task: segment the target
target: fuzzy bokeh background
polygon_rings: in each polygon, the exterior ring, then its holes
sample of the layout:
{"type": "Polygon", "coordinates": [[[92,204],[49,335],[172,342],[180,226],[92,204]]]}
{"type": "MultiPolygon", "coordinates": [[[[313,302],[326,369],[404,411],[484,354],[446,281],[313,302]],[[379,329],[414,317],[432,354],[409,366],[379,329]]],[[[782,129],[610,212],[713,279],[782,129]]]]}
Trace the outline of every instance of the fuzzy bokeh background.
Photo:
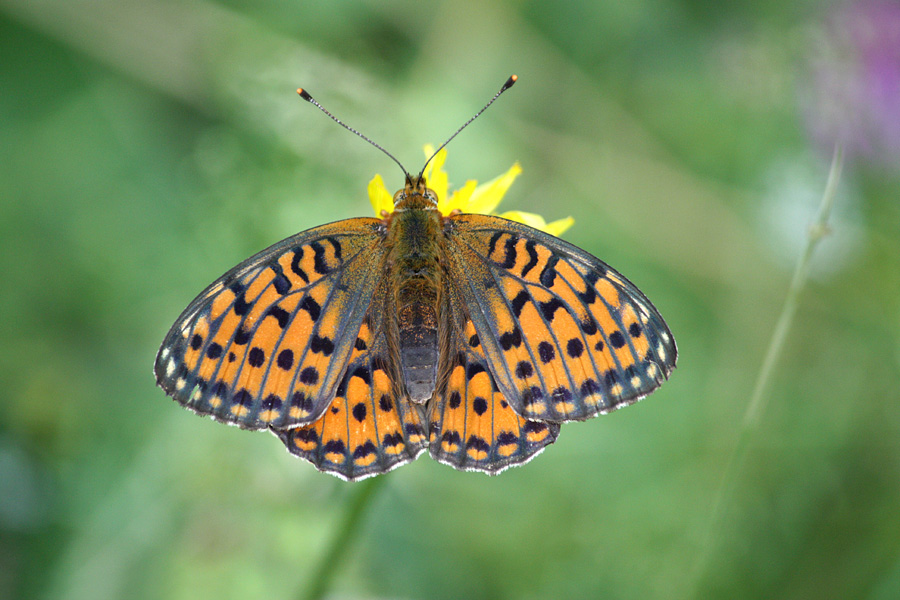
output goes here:
{"type": "Polygon", "coordinates": [[[898,598],[900,590],[900,5],[890,0],[757,2],[648,0],[604,2],[350,0],[317,4],[283,0],[0,0],[0,409],[0,597],[49,599],[294,598],[304,590],[355,489],[289,456],[275,437],[229,428],[183,411],[155,387],[151,367],[159,343],[179,312],[209,282],[252,253],[284,237],[325,222],[371,213],[365,185],[379,171],[391,188],[403,184],[394,164],[295,96],[298,85],[416,169],[425,143],[441,143],[514,72],[520,83],[449,147],[450,182],[492,178],[518,159],[524,170],[502,206],[576,220],[565,238],[609,262],[640,286],[665,316],[679,343],[680,364],[669,382],[644,402],[611,415],[563,427],[559,441],[533,462],[495,478],[454,471],[425,457],[392,473],[339,558],[330,594],[337,598],[898,598]],[[812,258],[811,276],[768,387],[759,427],[746,429],[743,416],[827,177],[833,145],[844,142],[845,164],[828,235],[812,258]],[[739,438],[747,449],[732,461],[739,438]]]}

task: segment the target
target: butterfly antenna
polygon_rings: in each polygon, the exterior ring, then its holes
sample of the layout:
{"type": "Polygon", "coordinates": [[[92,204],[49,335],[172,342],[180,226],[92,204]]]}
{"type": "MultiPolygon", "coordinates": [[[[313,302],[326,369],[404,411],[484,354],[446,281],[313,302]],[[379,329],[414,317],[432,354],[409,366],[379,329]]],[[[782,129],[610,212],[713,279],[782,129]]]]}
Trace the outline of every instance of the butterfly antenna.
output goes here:
{"type": "Polygon", "coordinates": [[[395,162],[402,170],[405,177],[408,181],[409,177],[408,172],[398,159],[397,159],[384,148],[357,130],[349,126],[334,116],[309,94],[306,90],[299,88],[297,91],[301,98],[314,105],[334,121],[341,126],[364,140],[381,151],[395,162]]]}
{"type": "Polygon", "coordinates": [[[495,102],[499,96],[514,85],[518,78],[516,74],[510,76],[497,93],[491,99],[487,104],[465,123],[427,159],[420,172],[418,178],[421,179],[427,166],[436,155],[454,139],[457,135],[477,118],[495,102]]]}

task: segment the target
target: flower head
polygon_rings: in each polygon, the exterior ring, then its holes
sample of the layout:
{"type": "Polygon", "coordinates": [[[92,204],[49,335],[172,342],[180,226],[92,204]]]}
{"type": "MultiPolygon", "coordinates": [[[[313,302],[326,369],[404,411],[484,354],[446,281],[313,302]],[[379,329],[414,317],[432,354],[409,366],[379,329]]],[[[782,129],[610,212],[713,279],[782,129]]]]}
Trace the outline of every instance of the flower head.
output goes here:
{"type": "MultiPolygon", "coordinates": [[[[517,162],[505,173],[481,185],[475,180],[469,180],[460,188],[449,193],[448,175],[443,169],[446,158],[446,150],[442,148],[426,167],[424,174],[428,187],[434,191],[438,198],[438,209],[445,217],[455,210],[466,213],[495,215],[525,224],[556,236],[560,235],[572,226],[574,219],[570,217],[547,223],[541,215],[520,211],[509,211],[499,214],[494,212],[513,182],[521,172],[521,168],[517,162]]],[[[368,185],[369,197],[376,214],[380,216],[382,210],[390,213],[394,210],[392,194],[387,190],[380,175],[375,175],[368,185]]],[[[424,148],[426,157],[431,156],[434,151],[433,146],[427,144],[424,148]]]]}

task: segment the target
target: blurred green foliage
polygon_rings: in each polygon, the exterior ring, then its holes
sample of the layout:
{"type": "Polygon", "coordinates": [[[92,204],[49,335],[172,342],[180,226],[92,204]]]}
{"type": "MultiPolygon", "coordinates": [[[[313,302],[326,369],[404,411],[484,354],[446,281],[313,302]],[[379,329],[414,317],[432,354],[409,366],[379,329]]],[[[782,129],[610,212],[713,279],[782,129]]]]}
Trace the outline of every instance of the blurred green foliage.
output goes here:
{"type": "Polygon", "coordinates": [[[630,2],[301,2],[282,0],[0,0],[0,313],[4,342],[0,348],[0,597],[61,599],[295,598],[322,554],[355,488],[290,457],[273,437],[226,427],[183,411],[154,386],[151,366],[158,344],[179,312],[204,285],[253,252],[316,224],[370,213],[365,186],[376,171],[398,188],[402,181],[391,162],[296,98],[298,85],[415,168],[424,142],[440,143],[515,72],[521,83],[451,145],[447,167],[453,183],[493,177],[518,159],[525,170],[503,206],[577,220],[565,237],[617,267],[644,290],[668,321],[679,343],[680,362],[670,382],[638,405],[603,418],[564,426],[559,441],[533,462],[495,478],[455,471],[425,458],[391,473],[340,561],[331,593],[341,598],[900,598],[900,135],[898,9],[889,1],[759,3],[657,0],[630,2]],[[823,190],[833,142],[843,137],[848,154],[829,235],[813,257],[812,275],[767,392],[767,406],[716,523],[711,515],[786,288],[823,190]]]}

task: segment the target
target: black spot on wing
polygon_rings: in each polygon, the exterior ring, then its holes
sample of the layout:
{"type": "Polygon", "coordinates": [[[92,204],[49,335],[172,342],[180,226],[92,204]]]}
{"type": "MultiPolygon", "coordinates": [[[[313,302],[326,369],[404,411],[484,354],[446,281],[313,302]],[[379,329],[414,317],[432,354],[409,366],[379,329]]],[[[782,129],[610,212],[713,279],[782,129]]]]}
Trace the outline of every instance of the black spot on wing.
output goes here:
{"type": "Polygon", "coordinates": [[[236,298],[233,304],[233,309],[235,313],[240,316],[244,316],[249,312],[251,305],[246,301],[243,292],[236,297],[236,298]]]}
{"type": "Polygon", "coordinates": [[[514,313],[517,318],[520,317],[525,305],[529,302],[531,298],[527,291],[522,289],[511,302],[511,306],[514,313]]]}
{"type": "Polygon", "coordinates": [[[533,367],[531,363],[527,361],[522,361],[517,364],[515,371],[517,377],[521,379],[526,379],[533,375],[534,371],[533,367]]]}
{"type": "Polygon", "coordinates": [[[441,441],[455,446],[459,445],[461,442],[461,437],[457,431],[447,431],[442,434],[441,441]]]}
{"type": "Polygon", "coordinates": [[[339,265],[342,261],[342,247],[339,240],[333,237],[329,237],[325,239],[332,245],[335,258],[339,265]]]}
{"type": "Polygon", "coordinates": [[[554,297],[545,302],[541,302],[539,305],[540,310],[545,320],[551,322],[554,318],[555,311],[564,307],[564,303],[558,298],[554,297]]]}
{"type": "Polygon", "coordinates": [[[285,328],[288,322],[290,316],[288,312],[282,308],[278,306],[271,306],[267,311],[266,316],[274,317],[277,321],[280,328],[283,329],[285,328]]]}
{"type": "Polygon", "coordinates": [[[291,406],[296,407],[304,411],[311,411],[313,408],[313,402],[311,398],[301,391],[296,391],[293,395],[291,399],[291,406]]]}
{"type": "Polygon", "coordinates": [[[466,449],[475,449],[478,451],[488,453],[490,450],[490,446],[484,438],[472,434],[466,443],[466,449]]]}
{"type": "Polygon", "coordinates": [[[580,326],[583,332],[587,335],[591,335],[595,334],[598,330],[597,324],[589,314],[585,319],[580,322],[580,326]]]}
{"type": "Polygon", "coordinates": [[[518,327],[514,327],[512,331],[504,333],[500,336],[499,341],[504,351],[506,351],[513,347],[519,347],[522,343],[522,339],[521,332],[518,327]]]}
{"type": "Polygon", "coordinates": [[[312,296],[308,295],[299,302],[298,308],[307,312],[313,322],[318,321],[321,313],[321,308],[312,296]]]}
{"type": "Polygon", "coordinates": [[[372,382],[371,372],[369,368],[364,366],[357,366],[351,375],[351,377],[357,377],[361,379],[365,383],[370,386],[372,382]]]}
{"type": "Polygon", "coordinates": [[[519,443],[519,437],[511,432],[501,432],[496,438],[499,446],[505,446],[519,443]]]}
{"type": "Polygon", "coordinates": [[[248,364],[252,367],[259,367],[263,365],[265,361],[265,352],[259,347],[253,347],[250,351],[248,355],[248,364]]]}
{"type": "Polygon", "coordinates": [[[326,275],[333,269],[329,266],[325,257],[325,248],[317,240],[309,244],[314,253],[314,269],[317,274],[322,275],[326,275]]]}
{"type": "Polygon", "coordinates": [[[497,231],[492,234],[489,241],[488,256],[492,255],[496,247],[497,243],[502,236],[502,232],[497,231]]]}
{"type": "Polygon", "coordinates": [[[313,385],[317,383],[319,379],[319,374],[316,368],[311,366],[303,369],[299,376],[299,380],[303,383],[309,385],[313,385]]]}
{"type": "Polygon", "coordinates": [[[505,252],[504,261],[498,265],[506,269],[510,269],[515,265],[517,256],[516,245],[518,238],[509,235],[505,243],[505,252]]]}
{"type": "Polygon", "coordinates": [[[479,363],[473,363],[468,365],[466,372],[467,379],[471,380],[473,378],[478,374],[486,371],[483,365],[479,363]]]}
{"type": "Polygon", "coordinates": [[[247,389],[242,389],[235,394],[232,398],[232,404],[237,405],[246,406],[250,406],[253,401],[253,396],[247,389]]]}
{"type": "Polygon", "coordinates": [[[520,274],[523,278],[537,265],[539,258],[535,248],[536,242],[533,240],[528,240],[525,245],[525,249],[529,257],[529,261],[524,265],[520,274]]]}
{"type": "Polygon", "coordinates": [[[324,446],[324,452],[327,453],[346,454],[346,447],[344,443],[340,440],[329,440],[324,446]]]}
{"type": "Polygon", "coordinates": [[[546,341],[541,341],[538,345],[538,353],[540,358],[543,363],[547,363],[551,361],[555,358],[556,353],[553,345],[546,341]]]}
{"type": "Polygon", "coordinates": [[[578,338],[574,338],[567,341],[567,351],[568,355],[572,358],[577,358],[581,356],[584,350],[583,342],[578,338]]]}
{"type": "Polygon", "coordinates": [[[385,434],[382,441],[384,446],[392,448],[397,446],[403,443],[403,436],[398,432],[391,434],[385,434]]]}
{"type": "Polygon", "coordinates": [[[355,448],[353,454],[353,458],[357,460],[364,458],[377,452],[376,448],[371,441],[366,441],[365,443],[355,448]]]}
{"type": "Polygon", "coordinates": [[[334,349],[334,343],[327,337],[321,337],[317,335],[314,335],[310,344],[310,350],[314,353],[320,353],[326,356],[331,355],[334,349]]]}
{"type": "Polygon", "coordinates": [[[291,263],[291,268],[292,272],[302,279],[307,285],[310,281],[308,276],[302,268],[300,264],[303,257],[304,251],[303,247],[295,247],[291,263]]]}
{"type": "Polygon", "coordinates": [[[287,294],[291,290],[291,285],[289,280],[282,271],[281,267],[277,262],[268,266],[275,272],[275,276],[273,279],[272,284],[278,294],[283,295],[287,294]]]}
{"type": "Polygon", "coordinates": [[[553,286],[556,276],[556,272],[555,267],[559,259],[556,255],[551,255],[541,272],[539,279],[542,285],[548,288],[553,286]]]}
{"type": "Polygon", "coordinates": [[[294,355],[292,349],[284,349],[278,354],[276,362],[279,368],[286,371],[291,369],[293,365],[294,361],[294,355]]]}
{"type": "Polygon", "coordinates": [[[271,394],[263,400],[261,404],[261,408],[263,411],[278,410],[280,409],[283,403],[282,399],[275,394],[271,394]]]}

